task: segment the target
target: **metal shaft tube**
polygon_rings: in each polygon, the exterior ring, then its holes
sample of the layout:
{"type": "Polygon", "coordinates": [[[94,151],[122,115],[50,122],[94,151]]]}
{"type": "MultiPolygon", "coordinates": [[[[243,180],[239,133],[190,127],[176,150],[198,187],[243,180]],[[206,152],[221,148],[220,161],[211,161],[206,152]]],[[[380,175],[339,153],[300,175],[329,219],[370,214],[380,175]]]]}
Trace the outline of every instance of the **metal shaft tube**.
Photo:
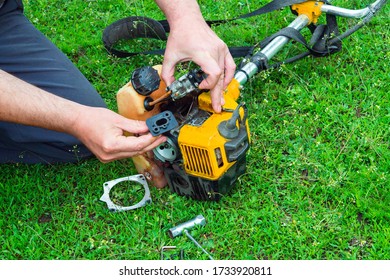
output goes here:
{"type": "MultiPolygon", "coordinates": [[[[278,36],[260,51],[262,54],[266,56],[268,60],[269,60],[287,44],[290,40],[288,37],[282,36],[278,36]]],[[[289,27],[293,28],[299,31],[301,30],[309,24],[309,18],[305,15],[300,15],[287,27],[289,27]]]]}
{"type": "MultiPolygon", "coordinates": [[[[355,10],[347,9],[330,5],[325,4],[321,6],[321,12],[333,15],[345,17],[350,18],[362,18],[374,13],[382,6],[386,3],[386,0],[377,0],[367,7],[363,9],[355,10]]],[[[269,60],[278,52],[288,43],[290,39],[284,36],[278,36],[270,42],[270,43],[256,54],[260,54],[269,60]]],[[[234,78],[238,81],[240,85],[244,85],[248,79],[257,74],[259,70],[255,63],[249,62],[236,72],[236,73],[234,78]]],[[[309,18],[305,15],[299,15],[289,26],[299,31],[309,24],[309,18]]]]}
{"type": "Polygon", "coordinates": [[[370,13],[373,8],[375,9],[383,0],[377,0],[369,6],[363,9],[355,10],[348,9],[325,4],[321,6],[321,12],[322,12],[333,15],[345,17],[350,18],[361,18],[366,16],[370,13]]]}
{"type": "MultiPolygon", "coordinates": [[[[290,40],[290,38],[283,36],[279,36],[274,38],[271,42],[256,54],[261,54],[269,60],[287,44],[290,40]]],[[[259,70],[255,63],[250,62],[246,64],[236,73],[234,78],[242,85],[246,83],[248,79],[256,74],[259,70]]],[[[288,26],[295,29],[299,31],[309,24],[309,18],[305,15],[300,15],[288,26]]]]}

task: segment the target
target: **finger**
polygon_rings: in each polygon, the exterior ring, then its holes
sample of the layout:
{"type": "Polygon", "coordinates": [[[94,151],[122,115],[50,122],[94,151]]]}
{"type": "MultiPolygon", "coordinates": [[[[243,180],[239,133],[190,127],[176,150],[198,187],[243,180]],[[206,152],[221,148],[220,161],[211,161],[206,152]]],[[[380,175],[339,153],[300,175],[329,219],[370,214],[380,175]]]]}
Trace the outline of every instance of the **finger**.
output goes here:
{"type": "Polygon", "coordinates": [[[225,56],[224,65],[225,72],[224,73],[225,77],[224,78],[224,83],[223,88],[226,89],[226,88],[233,78],[235,74],[236,66],[235,62],[229,51],[228,50],[225,56]]]}
{"type": "Polygon", "coordinates": [[[218,56],[218,68],[219,69],[215,70],[217,81],[214,86],[210,87],[210,91],[212,103],[213,110],[218,113],[221,112],[221,107],[225,104],[224,95],[223,93],[228,84],[231,80],[234,74],[235,65],[229,52],[225,44],[226,49],[224,50],[225,54],[224,56],[218,56]],[[227,74],[228,78],[224,75],[227,74]],[[233,71],[232,69],[233,66],[233,71]]]}
{"type": "Polygon", "coordinates": [[[147,152],[153,153],[152,150],[156,148],[160,145],[167,141],[167,138],[164,136],[161,136],[157,137],[153,137],[157,139],[151,144],[147,146],[143,149],[144,151],[144,153],[149,153],[147,152]]]}
{"type": "Polygon", "coordinates": [[[147,152],[152,150],[157,147],[161,144],[167,140],[165,136],[153,137],[150,133],[148,134],[137,137],[131,136],[132,137],[121,136],[117,138],[116,147],[115,146],[116,153],[111,153],[110,157],[113,159],[120,159],[133,157],[147,152]]]}
{"type": "Polygon", "coordinates": [[[128,150],[132,149],[132,150],[141,154],[148,151],[153,149],[165,141],[166,141],[166,137],[164,136],[160,136],[154,137],[150,133],[136,137],[125,137],[128,139],[124,139],[124,145],[126,146],[123,146],[124,150],[128,150]]]}
{"type": "Polygon", "coordinates": [[[221,105],[224,101],[222,96],[223,84],[223,62],[218,62],[210,56],[204,55],[201,59],[195,60],[194,58],[194,62],[199,65],[202,69],[207,75],[207,78],[200,83],[199,88],[202,89],[210,89],[211,98],[213,110],[218,113],[221,111],[221,105]]]}
{"type": "Polygon", "coordinates": [[[162,65],[162,69],[161,76],[163,80],[166,84],[168,86],[172,83],[174,82],[175,78],[174,76],[176,63],[173,59],[169,59],[168,57],[165,57],[162,65]]]}
{"type": "Polygon", "coordinates": [[[199,86],[200,89],[211,89],[215,87],[219,81],[220,78],[223,72],[223,68],[221,68],[217,62],[212,58],[210,57],[206,58],[206,55],[205,58],[201,58],[203,59],[196,61],[194,58],[194,62],[200,66],[201,68],[207,75],[206,79],[203,80],[199,86]]]}
{"type": "Polygon", "coordinates": [[[120,123],[118,123],[119,128],[124,131],[129,132],[132,134],[143,134],[149,132],[149,128],[147,126],[145,121],[136,120],[128,119],[124,117],[123,118],[120,123]]]}
{"type": "Polygon", "coordinates": [[[224,75],[221,75],[217,83],[214,88],[211,89],[210,92],[213,110],[217,113],[219,113],[221,112],[221,108],[224,104],[225,100],[224,102],[223,91],[224,75]]]}
{"type": "Polygon", "coordinates": [[[219,56],[219,67],[224,70],[219,78],[217,85],[211,90],[212,101],[214,97],[214,102],[212,103],[214,111],[218,113],[221,111],[222,107],[225,103],[224,92],[226,88],[232,79],[234,75],[235,69],[235,63],[228,49],[226,44],[224,44],[224,50],[225,56],[219,56]],[[220,103],[217,102],[220,97],[220,103]]]}

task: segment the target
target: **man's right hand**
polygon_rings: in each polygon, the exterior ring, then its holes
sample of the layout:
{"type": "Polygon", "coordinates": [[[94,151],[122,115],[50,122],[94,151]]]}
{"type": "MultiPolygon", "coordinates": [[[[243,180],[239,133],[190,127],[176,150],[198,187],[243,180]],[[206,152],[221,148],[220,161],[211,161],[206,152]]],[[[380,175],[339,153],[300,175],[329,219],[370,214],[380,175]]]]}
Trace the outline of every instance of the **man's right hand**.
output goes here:
{"type": "Polygon", "coordinates": [[[150,134],[145,122],[128,119],[110,110],[102,108],[87,107],[79,116],[75,124],[75,136],[82,141],[91,152],[95,154],[98,159],[103,162],[108,162],[119,159],[128,158],[142,154],[155,148],[167,140],[164,136],[155,137],[150,134]],[[126,132],[135,136],[125,136],[126,132]]]}

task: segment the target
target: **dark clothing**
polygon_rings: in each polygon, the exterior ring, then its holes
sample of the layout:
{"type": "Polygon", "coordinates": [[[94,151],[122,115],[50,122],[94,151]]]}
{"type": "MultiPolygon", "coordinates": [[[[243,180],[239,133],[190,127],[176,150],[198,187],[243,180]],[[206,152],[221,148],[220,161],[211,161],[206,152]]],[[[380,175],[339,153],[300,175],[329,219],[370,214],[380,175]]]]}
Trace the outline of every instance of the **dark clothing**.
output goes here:
{"type": "MultiPolygon", "coordinates": [[[[88,81],[66,56],[28,21],[23,14],[22,0],[6,0],[4,4],[0,9],[0,69],[9,73],[25,81],[49,92],[70,100],[86,105],[98,107],[106,107],[104,101],[88,81]]],[[[73,162],[92,156],[91,152],[77,139],[72,136],[62,133],[39,128],[0,121],[0,163],[40,163],[73,162]]]]}

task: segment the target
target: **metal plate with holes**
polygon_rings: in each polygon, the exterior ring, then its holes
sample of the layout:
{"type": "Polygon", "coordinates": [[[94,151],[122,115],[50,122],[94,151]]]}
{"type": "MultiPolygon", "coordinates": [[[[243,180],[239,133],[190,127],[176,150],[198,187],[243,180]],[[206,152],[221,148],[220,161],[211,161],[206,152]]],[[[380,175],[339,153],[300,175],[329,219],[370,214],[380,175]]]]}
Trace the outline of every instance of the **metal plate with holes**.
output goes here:
{"type": "Polygon", "coordinates": [[[118,212],[132,210],[139,208],[151,203],[152,201],[149,188],[146,179],[143,174],[141,174],[131,176],[119,178],[111,181],[105,182],[103,185],[104,190],[104,194],[101,196],[100,201],[106,202],[107,205],[110,211],[114,212],[118,212]],[[131,206],[121,206],[116,204],[111,200],[110,196],[110,192],[113,187],[119,183],[126,181],[133,181],[140,184],[144,187],[145,193],[143,199],[138,203],[131,206]]]}

